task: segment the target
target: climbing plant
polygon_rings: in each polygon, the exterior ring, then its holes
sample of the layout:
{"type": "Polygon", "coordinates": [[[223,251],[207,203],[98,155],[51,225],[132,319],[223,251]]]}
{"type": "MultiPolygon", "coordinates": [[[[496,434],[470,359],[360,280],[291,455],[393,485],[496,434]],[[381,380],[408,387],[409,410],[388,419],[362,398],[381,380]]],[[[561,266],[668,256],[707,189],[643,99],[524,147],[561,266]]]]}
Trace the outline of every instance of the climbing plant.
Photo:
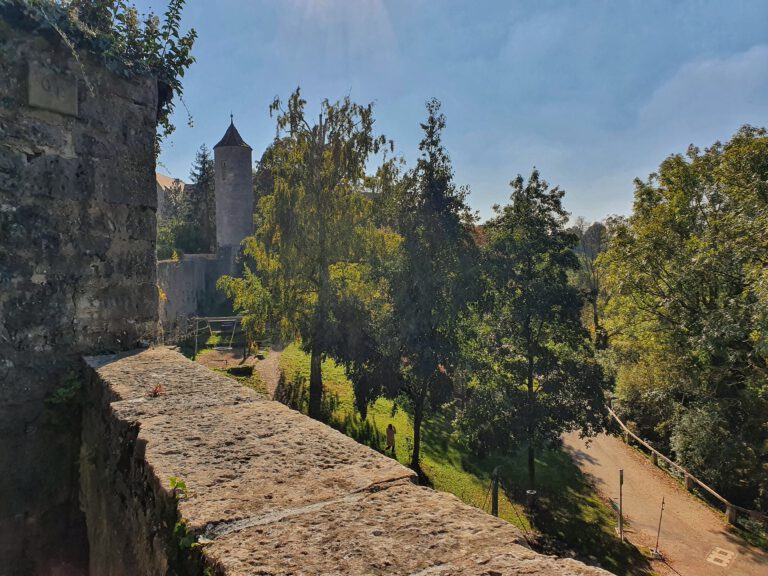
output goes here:
{"type": "MultiPolygon", "coordinates": [[[[49,31],[58,36],[72,51],[77,60],[83,51],[97,56],[113,71],[128,77],[137,74],[150,74],[158,79],[157,152],[161,141],[176,129],[171,119],[175,109],[174,96],[183,102],[182,78],[189,67],[195,60],[191,53],[197,34],[194,28],[182,33],[181,18],[185,0],[169,0],[167,8],[162,17],[150,12],[141,15],[135,6],[124,0],[0,0],[0,9],[8,16],[19,15],[27,22],[34,22],[41,32],[49,31]]],[[[90,87],[89,79],[85,78],[86,83],[90,87]]]]}

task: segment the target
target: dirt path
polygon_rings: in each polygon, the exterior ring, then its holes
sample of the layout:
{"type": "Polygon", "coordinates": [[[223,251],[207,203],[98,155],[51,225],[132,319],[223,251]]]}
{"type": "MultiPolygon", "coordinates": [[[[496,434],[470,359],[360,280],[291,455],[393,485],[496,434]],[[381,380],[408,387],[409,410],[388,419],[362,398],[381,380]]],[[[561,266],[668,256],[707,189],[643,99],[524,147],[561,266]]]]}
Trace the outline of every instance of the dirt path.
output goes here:
{"type": "Polygon", "coordinates": [[[270,398],[274,398],[275,391],[278,383],[280,370],[279,363],[282,348],[272,348],[265,359],[261,360],[251,356],[243,362],[242,351],[234,350],[209,350],[199,356],[197,361],[211,369],[224,369],[237,366],[252,366],[267,389],[270,398]]]}
{"type": "Polygon", "coordinates": [[[723,518],[687,492],[670,477],[615,437],[603,435],[593,439],[589,447],[575,433],[563,437],[565,446],[581,469],[592,477],[602,494],[618,503],[619,495],[619,470],[624,469],[623,501],[625,516],[631,523],[626,537],[633,543],[651,548],[655,546],[661,500],[664,495],[665,502],[659,546],[668,566],[660,565],[659,571],[687,576],[768,576],[768,555],[747,545],[743,540],[727,531],[723,518]]]}
{"type": "Polygon", "coordinates": [[[237,366],[246,365],[254,365],[256,358],[250,357],[245,360],[242,357],[242,350],[223,350],[209,349],[198,355],[197,361],[210,369],[224,369],[237,366]]]}
{"type": "Polygon", "coordinates": [[[280,370],[279,363],[282,349],[271,349],[264,360],[257,361],[254,366],[260,378],[264,384],[269,394],[270,398],[274,399],[275,393],[279,379],[280,370]]]}

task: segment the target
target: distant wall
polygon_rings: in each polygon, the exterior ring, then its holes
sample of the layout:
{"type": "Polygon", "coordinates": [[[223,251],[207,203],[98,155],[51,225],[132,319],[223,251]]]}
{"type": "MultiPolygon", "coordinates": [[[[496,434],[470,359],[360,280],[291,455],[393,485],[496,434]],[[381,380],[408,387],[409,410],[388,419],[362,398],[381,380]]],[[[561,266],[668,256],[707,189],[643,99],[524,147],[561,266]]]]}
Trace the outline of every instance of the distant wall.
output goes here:
{"type": "Polygon", "coordinates": [[[459,501],[455,496],[415,485],[412,471],[335,430],[271,400],[166,348],[155,348],[135,353],[87,358],[89,368],[83,444],[83,492],[91,545],[91,574],[102,576],[134,575],[201,574],[205,564],[215,575],[278,574],[341,574],[358,575],[429,574],[563,576],[600,576],[608,573],[572,560],[542,556],[528,549],[516,527],[459,501]],[[182,480],[186,489],[173,494],[170,478],[182,480]]]}
{"type": "Polygon", "coordinates": [[[0,310],[0,575],[51,574],[54,566],[78,563],[87,552],[83,520],[78,501],[78,458],[80,430],[77,397],[79,358],[82,354],[134,348],[139,340],[155,337],[157,324],[157,293],[155,269],[155,163],[153,147],[157,106],[155,81],[147,78],[122,79],[84,52],[77,61],[52,29],[37,29],[11,6],[0,5],[0,310]]]}
{"type": "Polygon", "coordinates": [[[165,260],[157,262],[157,279],[160,290],[159,314],[161,325],[169,337],[176,329],[183,326],[187,318],[195,316],[218,315],[223,307],[227,307],[223,293],[217,290],[216,283],[221,276],[239,273],[233,258],[233,247],[223,247],[215,254],[184,254],[179,261],[165,260]]]}
{"type": "Polygon", "coordinates": [[[206,269],[209,264],[215,262],[215,255],[196,255],[192,257],[185,255],[177,262],[170,260],[159,261],[157,265],[157,273],[158,285],[162,291],[159,304],[160,308],[160,320],[162,325],[167,331],[183,323],[187,317],[197,315],[199,299],[206,290],[206,269]]]}

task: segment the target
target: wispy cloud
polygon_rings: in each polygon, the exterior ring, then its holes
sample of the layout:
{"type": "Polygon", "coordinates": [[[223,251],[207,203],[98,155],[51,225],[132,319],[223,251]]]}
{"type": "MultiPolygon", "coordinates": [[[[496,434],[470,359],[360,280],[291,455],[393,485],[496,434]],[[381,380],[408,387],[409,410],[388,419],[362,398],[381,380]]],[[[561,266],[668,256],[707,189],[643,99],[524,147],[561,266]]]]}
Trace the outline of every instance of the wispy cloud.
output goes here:
{"type": "Polygon", "coordinates": [[[396,37],[384,0],[284,0],[278,13],[278,25],[276,42],[280,50],[281,66],[286,67],[304,82],[310,84],[319,79],[332,83],[338,80],[349,84],[359,80],[361,76],[393,80],[391,75],[399,69],[399,50],[396,37]]]}
{"type": "Polygon", "coordinates": [[[640,109],[637,117],[636,132],[660,145],[672,146],[685,141],[706,145],[719,135],[731,133],[743,123],[765,124],[768,119],[768,45],[757,45],[746,51],[722,58],[715,58],[685,63],[670,79],[659,86],[640,109]]]}

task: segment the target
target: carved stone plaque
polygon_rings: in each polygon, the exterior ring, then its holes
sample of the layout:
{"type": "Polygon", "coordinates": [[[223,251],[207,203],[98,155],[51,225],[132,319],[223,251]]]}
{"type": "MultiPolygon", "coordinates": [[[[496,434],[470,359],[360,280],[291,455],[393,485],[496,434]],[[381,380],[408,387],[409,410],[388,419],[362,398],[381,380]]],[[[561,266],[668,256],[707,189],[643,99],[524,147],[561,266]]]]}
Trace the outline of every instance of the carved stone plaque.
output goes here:
{"type": "Polygon", "coordinates": [[[28,78],[28,102],[30,106],[45,109],[62,114],[77,116],[78,110],[77,80],[73,77],[62,73],[58,73],[35,62],[30,62],[28,78]]]}

